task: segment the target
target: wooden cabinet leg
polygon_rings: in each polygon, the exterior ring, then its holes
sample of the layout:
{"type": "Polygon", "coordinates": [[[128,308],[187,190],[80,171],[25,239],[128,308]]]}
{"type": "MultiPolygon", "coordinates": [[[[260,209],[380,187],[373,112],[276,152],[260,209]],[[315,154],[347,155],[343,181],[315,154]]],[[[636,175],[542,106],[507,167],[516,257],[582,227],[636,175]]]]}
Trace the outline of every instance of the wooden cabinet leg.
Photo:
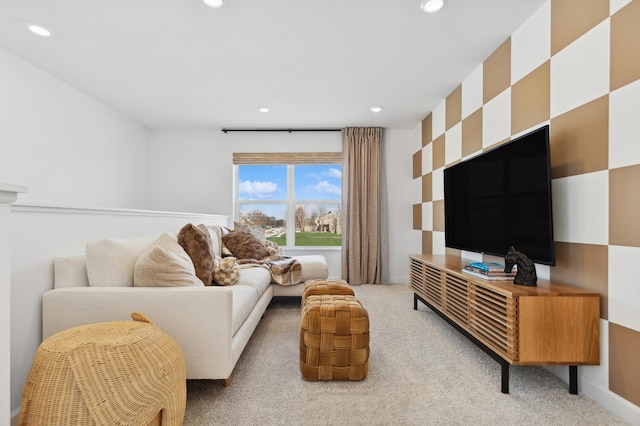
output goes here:
{"type": "Polygon", "coordinates": [[[224,382],[224,387],[229,387],[231,384],[231,376],[230,376],[225,379],[224,378],[223,384],[224,382]]]}

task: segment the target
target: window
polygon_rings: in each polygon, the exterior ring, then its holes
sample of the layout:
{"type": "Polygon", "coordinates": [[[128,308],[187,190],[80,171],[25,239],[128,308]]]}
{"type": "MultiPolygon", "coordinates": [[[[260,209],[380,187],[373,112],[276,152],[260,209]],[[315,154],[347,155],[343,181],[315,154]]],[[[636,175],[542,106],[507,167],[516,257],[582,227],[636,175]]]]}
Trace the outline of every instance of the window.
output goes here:
{"type": "Polygon", "coordinates": [[[341,207],[342,167],[339,153],[307,153],[303,154],[234,154],[236,215],[235,220],[250,227],[256,227],[262,230],[268,239],[282,246],[341,246],[341,207]]]}

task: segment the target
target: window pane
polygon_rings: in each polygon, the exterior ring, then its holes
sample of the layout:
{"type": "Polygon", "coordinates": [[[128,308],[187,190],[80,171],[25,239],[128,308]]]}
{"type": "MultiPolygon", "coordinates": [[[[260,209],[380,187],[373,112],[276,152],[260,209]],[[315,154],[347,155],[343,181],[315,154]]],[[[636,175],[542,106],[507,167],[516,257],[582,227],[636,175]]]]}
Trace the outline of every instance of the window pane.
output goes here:
{"type": "Polygon", "coordinates": [[[304,200],[341,200],[341,195],[342,165],[296,165],[294,168],[295,190],[295,197],[297,201],[304,200]]]}
{"type": "Polygon", "coordinates": [[[238,189],[238,198],[241,200],[287,200],[287,167],[280,165],[243,165],[238,167],[238,176],[239,180],[238,189]]]}
{"type": "Polygon", "coordinates": [[[295,246],[341,246],[341,217],[340,204],[300,204],[296,206],[295,223],[296,223],[295,246]]]}

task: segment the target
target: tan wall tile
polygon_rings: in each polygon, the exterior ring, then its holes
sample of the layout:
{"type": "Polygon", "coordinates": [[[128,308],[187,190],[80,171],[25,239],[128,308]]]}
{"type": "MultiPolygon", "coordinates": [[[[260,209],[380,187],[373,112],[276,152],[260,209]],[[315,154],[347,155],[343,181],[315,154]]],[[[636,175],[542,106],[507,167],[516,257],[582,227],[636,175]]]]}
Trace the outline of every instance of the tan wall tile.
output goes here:
{"type": "Polygon", "coordinates": [[[640,353],[640,332],[613,323],[609,323],[609,386],[610,390],[636,405],[640,406],[640,362],[638,362],[638,357],[640,353]]]}
{"type": "Polygon", "coordinates": [[[422,172],[422,153],[423,152],[419,151],[413,154],[413,179],[419,178],[421,176],[422,172]]]}
{"type": "Polygon", "coordinates": [[[640,164],[637,165],[609,170],[609,244],[636,247],[640,247],[640,226],[638,226],[638,218],[640,218],[640,192],[637,185],[640,181],[640,164]]]}
{"type": "Polygon", "coordinates": [[[432,235],[432,231],[423,231],[422,234],[422,254],[432,254],[433,252],[432,235]]]}
{"type": "Polygon", "coordinates": [[[606,95],[550,120],[550,141],[552,178],[559,178],[597,171],[606,170],[608,166],[609,100],[608,95],[606,95]]]}
{"type": "Polygon", "coordinates": [[[457,257],[461,257],[462,255],[462,251],[458,249],[450,248],[446,247],[445,250],[445,254],[448,255],[457,257]]]}
{"type": "Polygon", "coordinates": [[[414,204],[413,207],[413,230],[421,230],[422,228],[422,204],[414,204]]]}
{"type": "Polygon", "coordinates": [[[429,144],[432,140],[432,114],[429,114],[422,122],[422,145],[423,147],[429,144]]]}
{"type": "Polygon", "coordinates": [[[446,116],[445,120],[446,126],[446,130],[448,130],[459,122],[461,121],[462,111],[462,85],[459,85],[446,99],[446,116]]]}
{"type": "Polygon", "coordinates": [[[505,90],[510,86],[511,81],[511,38],[509,38],[491,54],[483,63],[483,103],[486,103],[505,90]]]}
{"type": "Polygon", "coordinates": [[[444,232],[445,228],[444,217],[444,200],[437,200],[433,202],[433,211],[432,215],[433,219],[433,231],[440,231],[444,232]]]}
{"type": "Polygon", "coordinates": [[[601,22],[605,19],[609,17],[609,0],[555,0],[551,2],[551,55],[555,54],[564,48],[601,22]]]}
{"type": "Polygon", "coordinates": [[[428,173],[422,176],[422,202],[428,202],[432,200],[432,173],[428,173]]]}
{"type": "Polygon", "coordinates": [[[550,119],[550,60],[546,62],[513,85],[511,89],[511,133],[515,134],[528,129],[537,124],[545,122],[550,119]]]}
{"type": "Polygon", "coordinates": [[[432,144],[433,148],[432,149],[432,159],[433,163],[432,166],[432,170],[434,170],[444,166],[445,164],[445,134],[444,134],[435,139],[432,144]]]}
{"type": "Polygon", "coordinates": [[[556,255],[556,265],[551,268],[551,281],[558,283],[571,285],[598,292],[601,296],[600,311],[601,318],[608,319],[608,246],[604,245],[583,244],[560,242],[556,242],[554,246],[556,255]]]}
{"type": "Polygon", "coordinates": [[[462,156],[464,157],[482,149],[482,108],[480,108],[471,114],[462,121],[462,156]]]}
{"type": "Polygon", "coordinates": [[[615,90],[640,78],[640,1],[632,1],[616,13],[611,18],[611,40],[610,63],[610,90],[615,90]]]}

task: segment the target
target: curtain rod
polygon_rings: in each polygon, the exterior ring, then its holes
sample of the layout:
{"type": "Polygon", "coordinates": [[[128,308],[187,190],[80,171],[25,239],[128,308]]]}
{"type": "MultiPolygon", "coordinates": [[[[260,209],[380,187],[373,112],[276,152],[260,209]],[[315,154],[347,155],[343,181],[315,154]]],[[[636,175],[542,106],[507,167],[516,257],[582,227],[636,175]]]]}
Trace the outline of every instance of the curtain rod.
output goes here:
{"type": "Polygon", "coordinates": [[[221,129],[225,134],[228,132],[290,132],[288,133],[296,132],[339,132],[343,129],[335,128],[314,129],[300,128],[275,128],[271,129],[267,128],[263,129],[257,128],[240,128],[232,129],[225,128],[221,129]]]}

